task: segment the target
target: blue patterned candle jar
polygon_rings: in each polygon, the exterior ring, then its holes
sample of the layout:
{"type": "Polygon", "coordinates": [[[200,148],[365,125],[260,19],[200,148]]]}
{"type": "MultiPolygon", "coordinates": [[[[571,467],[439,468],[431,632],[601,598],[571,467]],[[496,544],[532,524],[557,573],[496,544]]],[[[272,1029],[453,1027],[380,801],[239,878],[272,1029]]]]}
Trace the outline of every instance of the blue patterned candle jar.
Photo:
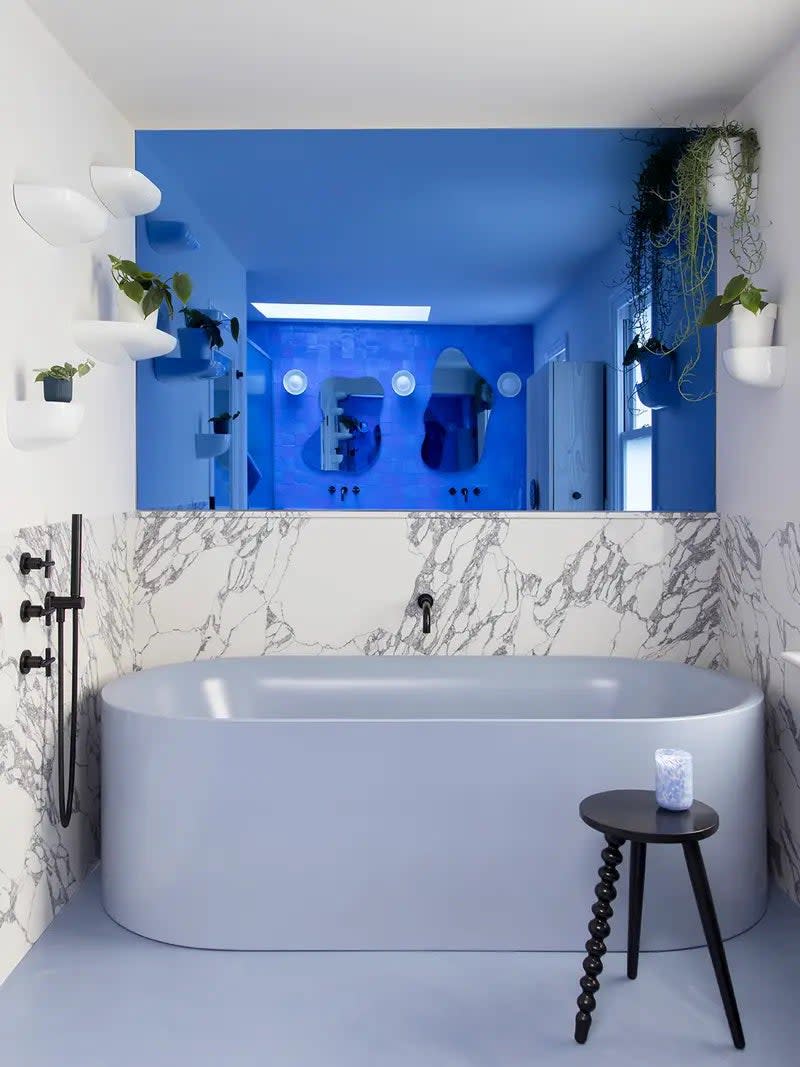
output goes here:
{"type": "Polygon", "coordinates": [[[682,811],[689,809],[693,802],[693,767],[691,754],[685,751],[669,748],[656,749],[655,757],[656,773],[656,800],[659,806],[667,810],[682,811]]]}

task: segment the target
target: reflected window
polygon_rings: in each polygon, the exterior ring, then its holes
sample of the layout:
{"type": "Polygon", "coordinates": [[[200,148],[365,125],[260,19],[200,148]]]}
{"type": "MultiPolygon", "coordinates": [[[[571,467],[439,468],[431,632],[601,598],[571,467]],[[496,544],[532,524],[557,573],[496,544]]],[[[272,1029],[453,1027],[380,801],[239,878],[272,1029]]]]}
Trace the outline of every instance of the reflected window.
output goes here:
{"type": "Polygon", "coordinates": [[[637,387],[643,381],[641,364],[637,361],[625,367],[623,363],[624,356],[636,333],[640,332],[648,339],[652,334],[652,304],[646,303],[634,330],[633,306],[630,302],[618,310],[617,349],[617,370],[621,385],[617,397],[618,455],[620,487],[616,507],[628,511],[648,511],[652,509],[652,410],[644,405],[639,398],[637,387]]]}
{"type": "Polygon", "coordinates": [[[422,460],[429,468],[445,472],[456,472],[470,470],[480,461],[484,449],[489,420],[493,404],[493,390],[489,383],[473,369],[466,356],[460,349],[449,347],[440,352],[433,373],[431,395],[424,413],[425,434],[421,450],[422,460]]]}
{"type": "Polygon", "coordinates": [[[381,445],[381,433],[380,418],[384,396],[384,389],[375,377],[352,377],[333,376],[324,380],[320,388],[321,427],[306,443],[303,454],[307,465],[318,471],[360,474],[368,470],[378,461],[381,445]]]}

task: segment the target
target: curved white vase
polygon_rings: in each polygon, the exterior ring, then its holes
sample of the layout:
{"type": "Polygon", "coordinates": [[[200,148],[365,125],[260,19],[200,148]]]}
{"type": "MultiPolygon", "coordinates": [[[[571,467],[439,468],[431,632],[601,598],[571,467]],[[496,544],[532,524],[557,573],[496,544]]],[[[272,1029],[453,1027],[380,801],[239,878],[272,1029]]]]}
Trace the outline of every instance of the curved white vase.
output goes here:
{"type": "Polygon", "coordinates": [[[78,347],[94,359],[103,363],[117,365],[132,361],[154,358],[171,353],[177,344],[177,338],[167,332],[152,328],[142,318],[138,323],[122,321],[81,320],[73,323],[73,337],[78,347]]]}
{"type": "Polygon", "coordinates": [[[727,348],[723,353],[723,364],[730,377],[746,385],[767,389],[778,389],[784,384],[787,366],[787,349],[782,346],[768,346],[754,347],[727,348]]]}
{"type": "Polygon", "coordinates": [[[121,322],[134,323],[140,325],[145,324],[152,329],[157,329],[158,309],[145,317],[142,312],[141,306],[131,299],[124,293],[118,289],[117,300],[117,319],[121,322]]]}
{"type": "Polygon", "coordinates": [[[93,241],[102,235],[108,227],[109,214],[101,205],[71,188],[22,183],[16,183],[13,187],[14,202],[18,212],[27,225],[48,243],[57,247],[64,247],[93,241]]]}
{"type": "Polygon", "coordinates": [[[6,423],[8,436],[13,446],[21,451],[33,451],[49,447],[66,441],[76,436],[82,423],[84,415],[84,405],[74,401],[69,403],[48,403],[43,400],[25,401],[9,400],[6,409],[6,423]]]}
{"type": "Polygon", "coordinates": [[[116,218],[121,219],[148,213],[156,209],[161,204],[161,190],[142,173],[132,168],[94,164],[90,168],[90,178],[94,191],[107,210],[116,218]]]}
{"type": "Polygon", "coordinates": [[[735,349],[751,347],[770,347],[772,343],[778,310],[778,305],[770,302],[763,310],[755,314],[738,304],[733,306],[730,317],[731,341],[731,347],[735,349]]]}

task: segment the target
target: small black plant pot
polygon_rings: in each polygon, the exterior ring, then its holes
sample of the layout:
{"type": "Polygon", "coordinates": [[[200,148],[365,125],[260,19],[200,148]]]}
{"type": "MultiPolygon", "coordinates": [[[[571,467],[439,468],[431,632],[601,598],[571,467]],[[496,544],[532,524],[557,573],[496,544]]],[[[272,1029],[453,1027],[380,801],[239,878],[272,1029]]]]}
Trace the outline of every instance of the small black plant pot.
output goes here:
{"type": "Polygon", "coordinates": [[[43,391],[45,401],[51,402],[68,403],[72,401],[73,395],[73,382],[69,379],[43,378],[43,391]]]}
{"type": "Polygon", "coordinates": [[[228,434],[231,432],[231,426],[232,420],[229,416],[225,417],[214,418],[211,420],[213,431],[217,435],[228,434]]]}

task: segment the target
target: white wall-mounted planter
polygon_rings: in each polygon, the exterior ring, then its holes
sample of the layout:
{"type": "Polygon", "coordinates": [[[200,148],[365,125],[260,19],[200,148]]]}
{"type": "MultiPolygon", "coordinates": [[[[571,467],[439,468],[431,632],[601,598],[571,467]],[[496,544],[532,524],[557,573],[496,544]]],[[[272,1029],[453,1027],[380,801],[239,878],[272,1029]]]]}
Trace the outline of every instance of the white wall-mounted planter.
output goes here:
{"type": "Polygon", "coordinates": [[[162,195],[160,189],[142,173],[132,168],[93,164],[90,168],[90,177],[92,186],[99,199],[111,214],[118,219],[127,218],[152,212],[160,205],[162,195]]]}
{"type": "Polygon", "coordinates": [[[6,409],[6,422],[8,437],[15,448],[25,451],[33,451],[53,446],[69,440],[77,435],[84,417],[84,406],[78,402],[64,403],[53,403],[42,400],[26,401],[9,400],[6,409]]]}
{"type": "Polygon", "coordinates": [[[763,347],[745,347],[728,349],[723,352],[723,364],[730,377],[743,384],[759,388],[778,389],[784,384],[786,374],[787,350],[782,346],[765,346],[763,347]]]}
{"type": "Polygon", "coordinates": [[[195,434],[195,450],[198,459],[213,459],[227,452],[230,448],[231,438],[231,434],[219,434],[212,433],[208,434],[195,434]]]}
{"type": "Polygon", "coordinates": [[[70,188],[17,183],[13,187],[15,204],[22,219],[40,236],[51,245],[63,247],[94,241],[106,231],[110,215],[101,205],[70,188]]]}
{"type": "Polygon", "coordinates": [[[102,363],[118,365],[131,360],[135,361],[153,358],[169,354],[176,347],[177,338],[167,332],[152,328],[143,321],[137,323],[88,320],[73,323],[73,335],[76,345],[89,356],[102,363]]]}
{"type": "MultiPolygon", "coordinates": [[[[732,171],[741,165],[742,146],[741,138],[731,138],[727,140],[718,140],[711,154],[709,165],[707,188],[707,202],[709,211],[719,217],[729,217],[734,214],[736,197],[736,183],[732,171]]],[[[757,195],[758,185],[758,174],[754,173],[752,179],[753,196],[757,195]]]]}
{"type": "Polygon", "coordinates": [[[148,329],[157,330],[158,309],[145,317],[142,312],[141,305],[131,299],[118,288],[117,295],[117,319],[123,322],[139,325],[146,325],[148,329]]]}
{"type": "Polygon", "coordinates": [[[770,303],[758,313],[754,314],[739,304],[732,306],[730,318],[731,348],[755,348],[768,347],[772,344],[778,308],[776,303],[770,303]]]}

